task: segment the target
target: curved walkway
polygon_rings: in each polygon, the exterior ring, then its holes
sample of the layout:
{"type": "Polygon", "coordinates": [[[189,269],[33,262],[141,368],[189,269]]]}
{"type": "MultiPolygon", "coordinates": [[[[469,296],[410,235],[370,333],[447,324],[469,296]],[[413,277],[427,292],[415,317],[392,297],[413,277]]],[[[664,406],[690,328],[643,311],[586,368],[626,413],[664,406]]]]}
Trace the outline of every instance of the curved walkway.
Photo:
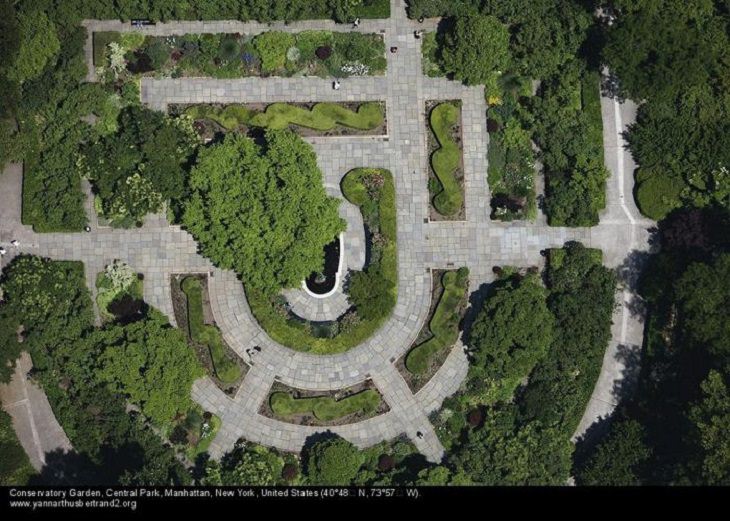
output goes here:
{"type": "MultiPolygon", "coordinates": [[[[222,428],[211,446],[212,456],[221,456],[241,436],[286,450],[298,450],[309,435],[323,428],[292,425],[257,414],[276,379],[292,387],[314,390],[340,389],[371,378],[391,408],[388,413],[359,423],[331,428],[359,445],[368,445],[405,433],[430,460],[439,461],[444,452],[427,417],[446,397],[458,390],[467,370],[466,358],[458,344],[432,380],[414,396],[393,364],[415,340],[429,312],[431,286],[430,269],[469,266],[472,288],[491,281],[493,265],[540,265],[542,249],[561,246],[569,239],[603,249],[607,265],[618,268],[647,247],[649,222],[616,210],[630,205],[631,170],[610,164],[615,155],[623,154],[616,129],[625,126],[605,123],[607,159],[612,174],[608,192],[608,211],[600,225],[589,229],[552,228],[539,223],[499,223],[489,220],[489,192],[486,180],[488,135],[483,87],[470,88],[442,79],[425,78],[421,72],[420,41],[412,37],[419,24],[406,18],[402,0],[392,0],[392,18],[367,22],[371,30],[383,30],[387,48],[397,45],[398,53],[388,55],[388,71],[386,77],[343,79],[341,90],[333,91],[328,81],[315,78],[246,78],[238,80],[192,79],[162,80],[144,79],[142,93],[143,101],[159,109],[173,102],[249,101],[253,102],[385,99],[388,109],[388,138],[311,139],[327,184],[336,186],[350,169],[363,166],[387,168],[395,175],[397,204],[399,290],[396,307],[389,321],[366,342],[345,353],[326,357],[289,350],[270,339],[251,315],[242,285],[233,272],[218,269],[197,253],[197,245],[190,235],[160,218],[151,218],[142,229],[116,230],[93,227],[91,233],[63,234],[29,234],[22,250],[53,258],[83,260],[89,276],[113,260],[120,258],[145,275],[145,299],[174,320],[170,298],[170,274],[188,272],[208,272],[211,304],[215,319],[229,345],[246,360],[246,349],[260,345],[261,351],[253,355],[252,366],[235,397],[228,397],[205,378],[195,383],[193,398],[223,418],[222,428]],[[428,222],[428,157],[425,102],[434,99],[461,99],[466,216],[465,222],[428,222]]],[[[639,320],[628,312],[630,303],[624,297],[619,328],[615,330],[612,345],[622,345],[639,320]]],[[[598,384],[591,403],[615,402],[614,389],[598,384]]],[[[616,373],[609,346],[603,379],[616,373]]],[[[589,407],[584,422],[604,411],[589,407]]],[[[331,27],[330,22],[310,22],[307,27],[331,27]]],[[[297,23],[281,29],[296,32],[297,23]]],[[[240,25],[240,32],[247,32],[247,24],[240,25]]]]}

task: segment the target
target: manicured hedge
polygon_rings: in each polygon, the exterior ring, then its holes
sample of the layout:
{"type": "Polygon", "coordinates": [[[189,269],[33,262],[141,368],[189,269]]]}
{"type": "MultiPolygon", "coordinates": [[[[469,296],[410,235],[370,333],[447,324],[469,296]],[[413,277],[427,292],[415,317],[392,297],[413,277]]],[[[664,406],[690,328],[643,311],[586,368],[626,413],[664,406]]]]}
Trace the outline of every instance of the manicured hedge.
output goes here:
{"type": "Polygon", "coordinates": [[[282,313],[280,306],[262,293],[251,288],[246,288],[246,296],[252,312],[261,326],[272,339],[293,349],[318,354],[332,354],[345,351],[360,344],[375,333],[390,315],[397,299],[397,279],[396,213],[395,188],[392,173],[382,169],[358,168],[351,171],[342,179],[341,189],[346,199],[360,208],[370,233],[377,234],[382,240],[379,258],[368,266],[365,272],[356,272],[353,277],[361,273],[369,273],[387,281],[381,286],[382,293],[370,295],[379,310],[378,317],[364,318],[357,313],[354,321],[348,322],[344,318],[352,316],[352,311],[339,318],[337,334],[325,337],[314,336],[311,323],[282,313]],[[365,183],[372,178],[382,179],[383,184],[377,190],[377,196],[373,198],[365,183]]]}
{"type": "Polygon", "coordinates": [[[294,398],[287,392],[276,392],[271,395],[269,403],[273,412],[277,415],[286,417],[296,414],[313,414],[319,421],[331,421],[352,414],[360,412],[367,414],[375,411],[381,402],[381,398],[376,390],[368,389],[339,400],[326,396],[307,398],[294,398]]]}
{"type": "Polygon", "coordinates": [[[406,368],[413,374],[423,374],[428,370],[430,362],[434,355],[443,349],[451,347],[458,340],[460,316],[459,310],[465,298],[468,282],[469,270],[464,267],[456,271],[449,271],[443,274],[441,281],[443,292],[429,324],[429,328],[434,337],[410,350],[405,359],[406,368]]]}
{"type": "Polygon", "coordinates": [[[243,125],[258,127],[280,129],[295,125],[321,131],[331,130],[338,126],[342,126],[359,130],[371,130],[382,124],[384,120],[383,108],[379,102],[367,102],[361,104],[355,112],[341,105],[334,103],[319,103],[313,106],[311,110],[301,107],[285,103],[274,103],[270,105],[262,112],[257,112],[243,105],[234,104],[219,108],[208,105],[195,105],[185,109],[185,114],[197,120],[208,119],[216,122],[228,130],[233,130],[243,125]]]}
{"type": "Polygon", "coordinates": [[[463,204],[463,197],[462,190],[455,176],[456,171],[461,163],[461,148],[452,138],[452,128],[460,122],[460,108],[453,103],[447,102],[438,105],[432,109],[429,120],[431,128],[440,146],[431,156],[431,166],[441,185],[442,190],[433,198],[433,203],[437,211],[443,215],[452,215],[458,213],[463,204]]]}
{"type": "Polygon", "coordinates": [[[674,209],[682,205],[680,196],[686,184],[680,177],[662,172],[645,169],[637,170],[636,178],[638,183],[636,190],[636,199],[638,207],[643,214],[657,221],[663,219],[674,209]]]}
{"type": "Polygon", "coordinates": [[[209,351],[216,375],[222,383],[233,383],[241,376],[241,371],[238,365],[227,356],[221,333],[216,326],[205,324],[203,319],[202,286],[200,281],[197,277],[189,276],[182,281],[181,287],[187,298],[187,314],[189,335],[194,341],[199,342],[207,346],[209,351]]]}

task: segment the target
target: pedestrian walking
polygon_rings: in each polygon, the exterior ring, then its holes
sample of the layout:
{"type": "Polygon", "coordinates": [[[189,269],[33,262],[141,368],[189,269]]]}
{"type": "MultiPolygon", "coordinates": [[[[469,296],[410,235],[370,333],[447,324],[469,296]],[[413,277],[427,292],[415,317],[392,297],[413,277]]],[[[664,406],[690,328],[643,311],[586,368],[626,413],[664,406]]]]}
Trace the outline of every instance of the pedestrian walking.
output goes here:
{"type": "Polygon", "coordinates": [[[10,244],[14,247],[17,248],[18,248],[20,243],[19,242],[17,239],[13,239],[10,244]]]}
{"type": "Polygon", "coordinates": [[[423,439],[424,437],[423,433],[421,431],[417,431],[416,435],[418,439],[423,439]]]}
{"type": "Polygon", "coordinates": [[[262,348],[261,347],[257,345],[258,346],[254,346],[253,350],[254,348],[255,351],[260,353],[262,350],[262,348]]]}
{"type": "Polygon", "coordinates": [[[4,256],[7,252],[5,248],[4,247],[0,247],[0,256],[4,256]]]}
{"type": "Polygon", "coordinates": [[[337,78],[333,83],[333,89],[335,90],[339,90],[340,86],[340,82],[337,78]]]}
{"type": "Polygon", "coordinates": [[[359,17],[355,19],[353,23],[353,28],[355,28],[359,27],[360,23],[360,19],[359,17]]]}

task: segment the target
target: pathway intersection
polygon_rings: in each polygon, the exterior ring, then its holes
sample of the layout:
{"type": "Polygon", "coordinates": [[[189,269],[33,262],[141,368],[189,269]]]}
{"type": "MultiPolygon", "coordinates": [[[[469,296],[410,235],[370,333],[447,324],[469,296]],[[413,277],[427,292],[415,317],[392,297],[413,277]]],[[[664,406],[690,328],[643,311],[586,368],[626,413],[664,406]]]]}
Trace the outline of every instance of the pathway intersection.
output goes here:
{"type": "MultiPolygon", "coordinates": [[[[247,348],[261,346],[236,396],[225,395],[207,377],[194,383],[193,399],[222,418],[222,426],[209,451],[218,458],[241,437],[285,450],[299,451],[308,436],[329,429],[363,447],[405,434],[430,461],[440,461],[444,451],[428,418],[464,381],[469,363],[458,342],[438,372],[417,394],[412,393],[394,364],[412,345],[427,318],[431,295],[431,270],[467,266],[470,270],[470,291],[493,280],[492,268],[498,265],[541,266],[541,250],[575,240],[603,250],[606,265],[617,268],[636,253],[648,250],[648,228],[653,224],[639,216],[632,199],[633,167],[629,153],[624,153],[621,133],[635,116],[635,106],[602,99],[606,161],[612,174],[607,187],[608,205],[598,226],[591,228],[557,228],[538,223],[501,223],[490,219],[487,157],[486,105],[483,87],[468,87],[443,79],[426,78],[422,73],[420,41],[412,33],[424,26],[407,18],[402,0],[392,0],[391,19],[363,21],[357,31],[383,33],[386,48],[397,47],[397,53],[389,53],[386,76],[344,79],[340,90],[332,90],[330,81],[318,78],[246,78],[231,80],[192,78],[142,80],[142,102],[162,111],[171,103],[250,102],[385,101],[387,113],[387,136],[307,138],[314,147],[327,185],[337,187],[348,170],[361,166],[389,168],[396,181],[399,283],[397,304],[388,322],[367,341],[345,353],[327,356],[298,352],[277,344],[263,331],[251,314],[242,285],[233,272],[219,269],[197,253],[197,244],[185,230],[169,225],[162,215],[150,219],[139,229],[122,230],[98,227],[93,221],[91,233],[63,234],[36,234],[20,224],[20,215],[0,219],[0,240],[22,236],[22,251],[58,259],[83,260],[92,292],[95,275],[115,259],[121,259],[145,275],[145,299],[174,320],[170,291],[170,276],[177,273],[208,272],[212,311],[226,341],[245,361],[247,348]],[[429,222],[427,125],[425,112],[427,100],[457,100],[462,101],[462,118],[466,221],[429,222]],[[258,413],[274,382],[306,390],[337,390],[359,383],[371,378],[391,409],[386,413],[358,423],[326,428],[295,425],[266,417],[258,413]]],[[[612,336],[599,381],[576,436],[598,418],[609,413],[616,404],[615,382],[625,377],[624,353],[640,350],[643,318],[632,314],[634,292],[630,286],[619,293],[612,336]]],[[[256,23],[226,22],[183,22],[154,25],[155,34],[207,31],[253,33],[273,28],[294,32],[306,29],[352,30],[325,20],[268,26],[256,23]]],[[[19,173],[17,168],[0,178],[0,188],[13,190],[20,201],[19,173]]],[[[86,21],[89,30],[132,30],[127,23],[86,21]]]]}

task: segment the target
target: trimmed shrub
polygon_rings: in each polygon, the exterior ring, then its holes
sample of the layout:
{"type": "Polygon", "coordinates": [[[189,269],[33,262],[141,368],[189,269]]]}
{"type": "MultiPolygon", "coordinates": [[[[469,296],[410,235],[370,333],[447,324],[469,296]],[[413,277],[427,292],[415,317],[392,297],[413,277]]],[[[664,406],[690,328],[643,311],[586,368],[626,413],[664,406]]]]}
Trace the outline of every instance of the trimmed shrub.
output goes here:
{"type": "Polygon", "coordinates": [[[650,173],[650,170],[639,170],[637,173],[637,182],[640,178],[644,181],[640,181],[636,189],[636,198],[637,204],[641,212],[648,217],[657,221],[662,219],[674,209],[682,205],[680,195],[685,184],[683,180],[677,176],[669,175],[659,172],[650,173]]]}

